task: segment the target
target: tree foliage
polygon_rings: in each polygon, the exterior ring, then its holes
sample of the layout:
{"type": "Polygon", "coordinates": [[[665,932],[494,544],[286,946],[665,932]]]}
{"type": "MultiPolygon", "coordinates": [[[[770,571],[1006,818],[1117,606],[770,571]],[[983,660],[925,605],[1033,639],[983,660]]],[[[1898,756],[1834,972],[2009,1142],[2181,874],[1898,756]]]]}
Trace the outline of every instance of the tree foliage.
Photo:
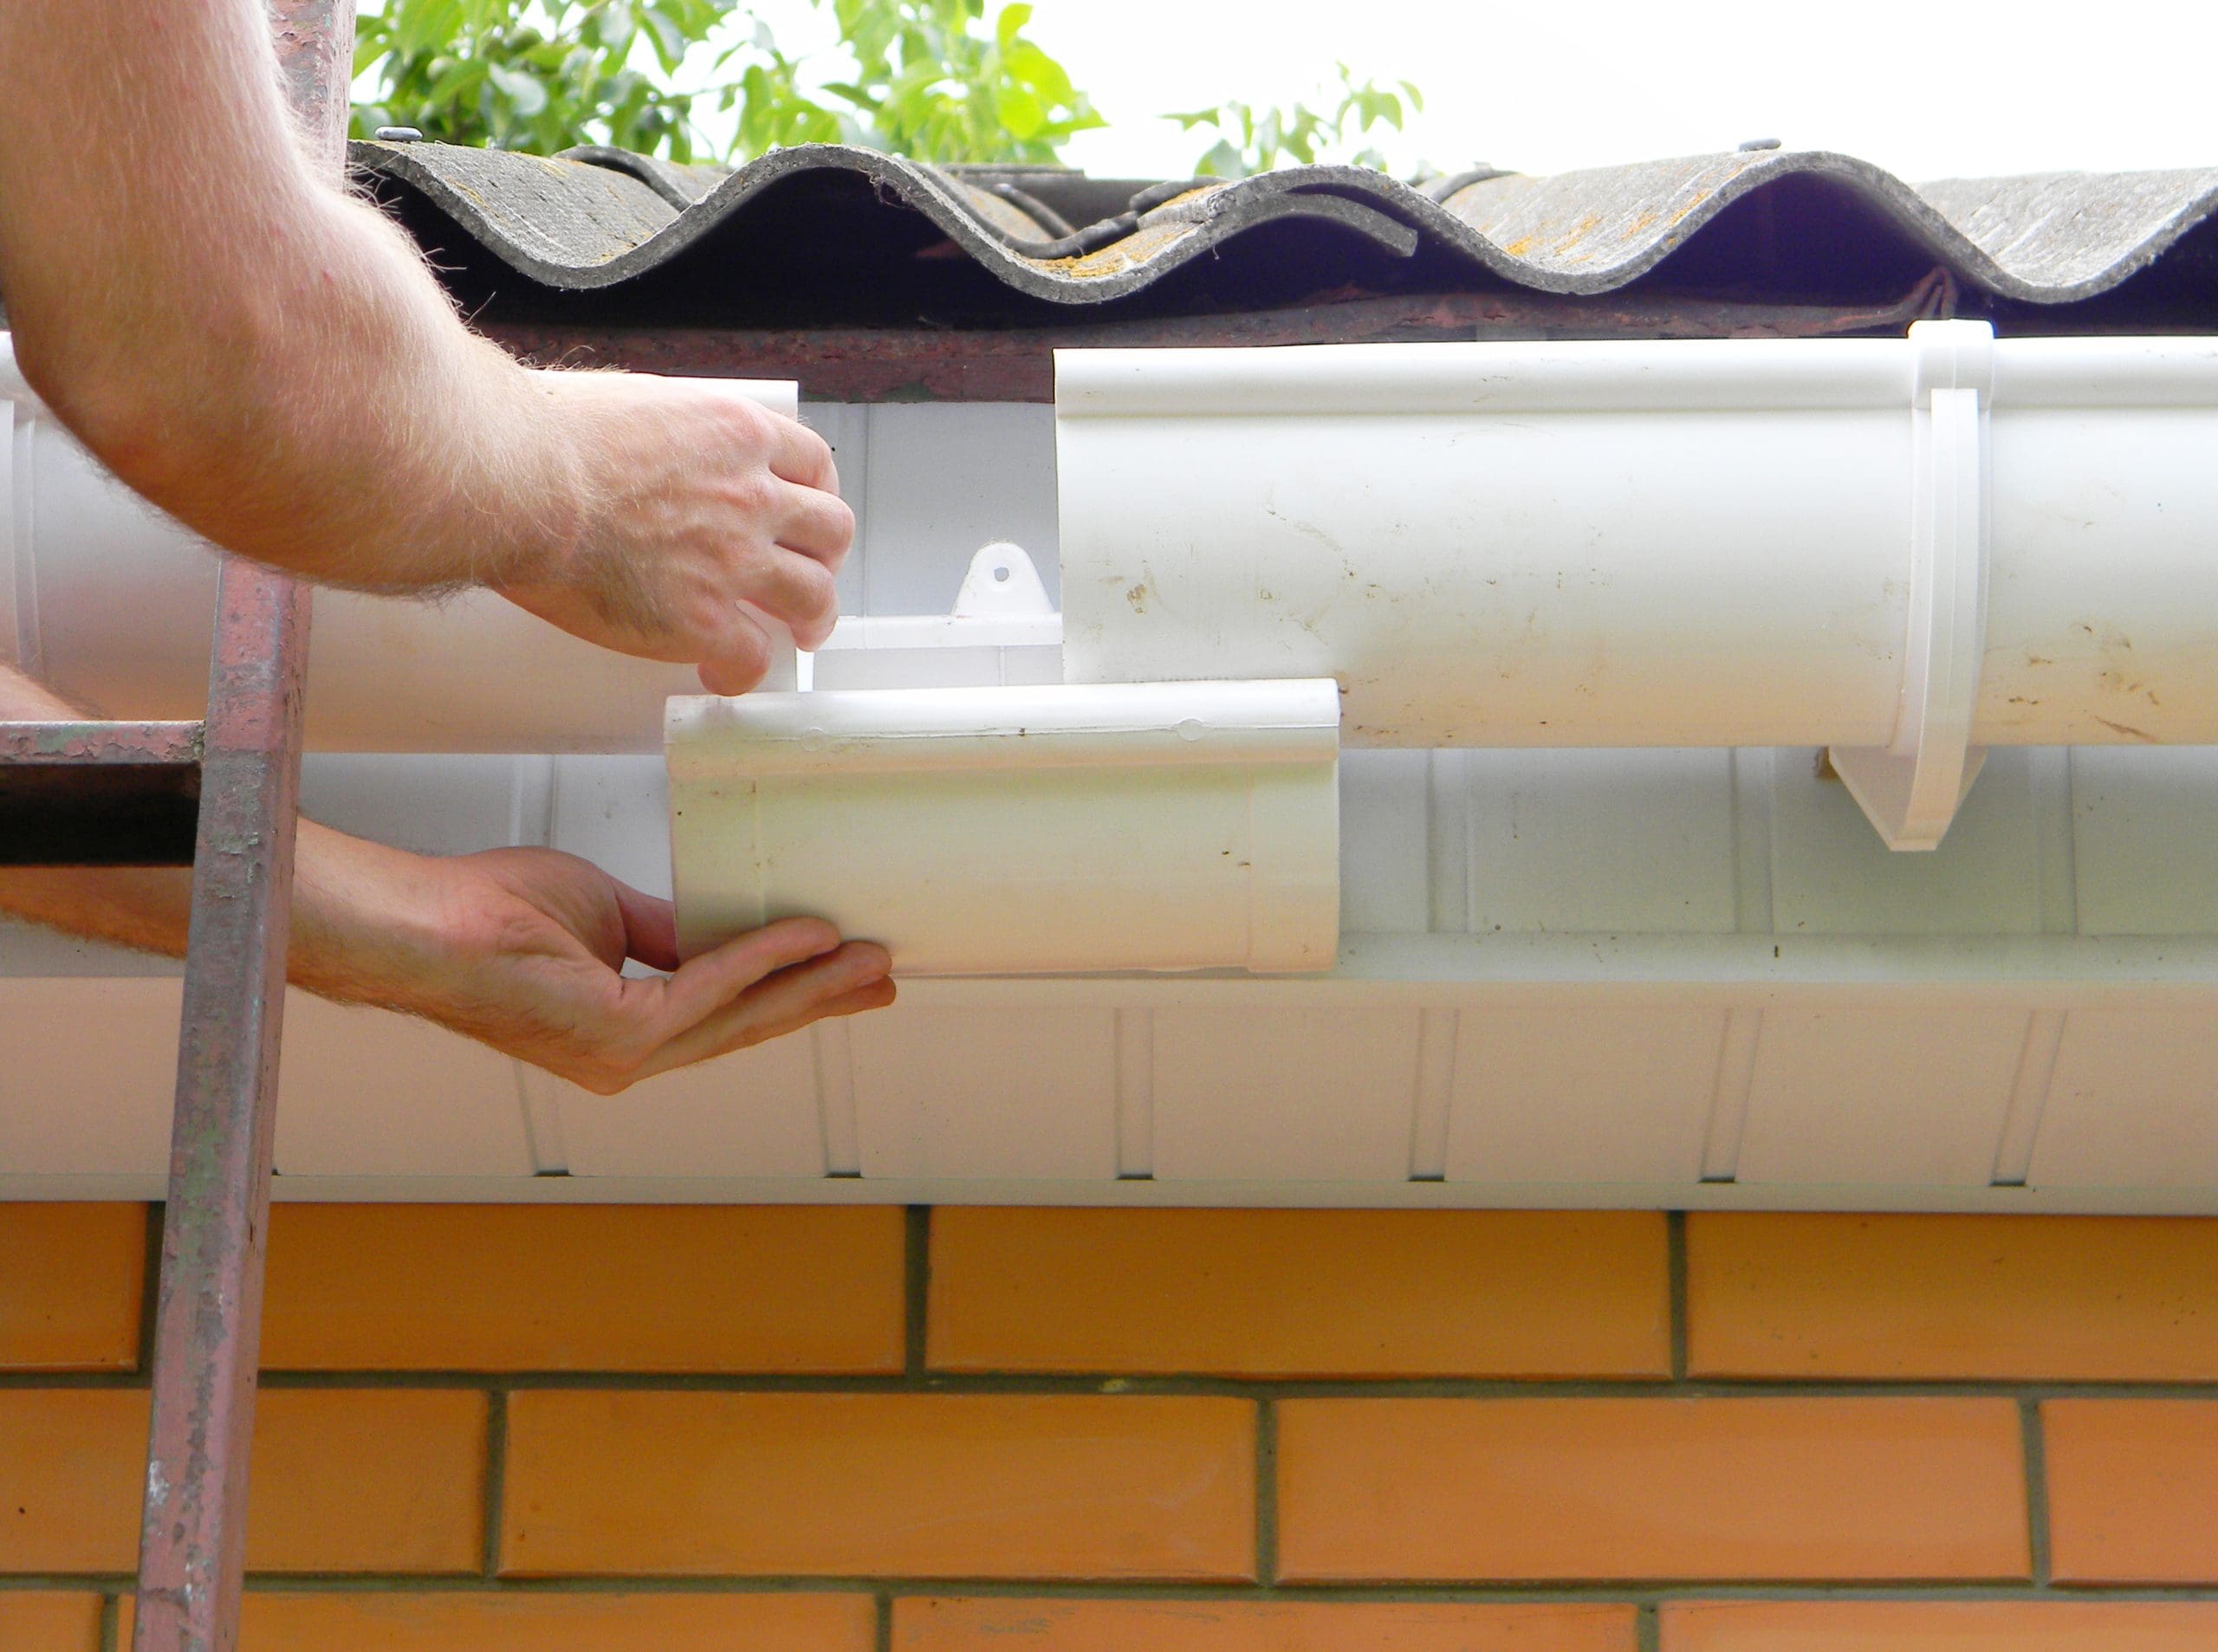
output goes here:
{"type": "Polygon", "coordinates": [[[1347,64],[1337,63],[1338,82],[1325,94],[1334,100],[1315,110],[1300,100],[1284,107],[1258,107],[1234,100],[1213,107],[1170,115],[1188,131],[1215,130],[1220,136],[1197,164],[1198,174],[1236,178],[1270,170],[1286,160],[1306,165],[1334,159],[1384,169],[1386,159],[1375,147],[1346,148],[1382,126],[1400,132],[1407,113],[1423,111],[1423,96],[1416,86],[1405,80],[1384,88],[1370,79],[1358,83],[1347,64]]]}
{"type": "Polygon", "coordinates": [[[683,161],[717,151],[695,117],[703,107],[736,114],[731,150],[746,155],[805,141],[849,141],[942,162],[1050,162],[1070,134],[1103,123],[1063,68],[1024,33],[1033,9],[1018,0],[986,18],[987,0],[831,0],[847,61],[835,78],[813,84],[763,24],[732,29],[735,0],[390,0],[358,19],[356,75],[371,74],[376,91],[353,110],[358,135],[386,125],[412,126],[443,141],[549,152],[581,142],[602,142],[683,161]]]}
{"type": "Polygon", "coordinates": [[[684,160],[694,156],[698,135],[691,120],[691,96],[671,84],[690,49],[705,42],[723,13],[717,0],[647,0],[590,3],[554,0],[389,0],[357,17],[355,74],[375,69],[377,92],[353,111],[358,136],[384,126],[414,126],[443,141],[548,152],[583,141],[598,140],[684,160]]]}
{"type": "MultiPolygon", "coordinates": [[[[832,12],[840,36],[840,60],[829,74],[784,51],[769,27],[744,17],[742,0],[369,0],[357,23],[356,74],[374,88],[353,111],[357,136],[385,126],[412,126],[438,140],[546,153],[593,141],[678,160],[750,156],[801,142],[846,141],[939,163],[1054,162],[1073,134],[1105,123],[1065,68],[1026,35],[1033,5],[1008,0],[989,14],[989,0],[810,0],[832,12]]],[[[1423,107],[1415,87],[1357,82],[1342,64],[1334,102],[1259,109],[1238,100],[1169,118],[1218,136],[1197,170],[1228,177],[1338,156],[1379,126],[1400,129],[1406,109],[1423,107]]],[[[1368,148],[1346,157],[1360,164],[1385,164],[1368,148]]]]}

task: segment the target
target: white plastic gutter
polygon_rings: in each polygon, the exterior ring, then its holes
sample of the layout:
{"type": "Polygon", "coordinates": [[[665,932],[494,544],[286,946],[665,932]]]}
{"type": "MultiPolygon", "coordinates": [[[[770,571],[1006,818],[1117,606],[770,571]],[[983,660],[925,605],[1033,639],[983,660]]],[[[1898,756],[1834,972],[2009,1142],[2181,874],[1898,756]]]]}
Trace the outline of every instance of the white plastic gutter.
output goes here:
{"type": "Polygon", "coordinates": [[[1325,969],[1334,961],[1339,910],[1337,685],[1319,681],[827,691],[672,699],[668,717],[673,864],[682,950],[687,953],[783,916],[814,915],[888,945],[906,975],[1245,969],[1264,973],[1325,969]]]}
{"type": "Polygon", "coordinates": [[[1990,745],[2218,742],[2218,341],[2204,339],[1994,339],[1984,323],[1930,322],[1895,340],[1531,343],[1058,353],[1057,414],[1067,681],[1333,675],[1342,683],[1349,742],[1378,746],[1825,746],[1891,845],[1932,847],[1990,745]]]}
{"type": "MultiPolygon", "coordinates": [[[[1347,739],[1357,745],[1821,745],[1907,755],[1949,745],[2218,742],[2218,344],[2208,340],[1993,339],[1981,323],[1922,323],[1907,340],[1453,345],[1060,353],[1057,406],[1061,529],[1071,636],[1060,672],[1046,604],[958,602],[957,616],[847,618],[817,677],[823,687],[1335,675],[1346,689],[1347,739]]],[[[190,715],[204,689],[204,642],[180,617],[211,608],[215,561],[205,547],[103,475],[23,385],[0,334],[0,392],[12,409],[0,523],[0,650],[122,716],[190,715]]],[[[691,671],[609,656],[483,595],[431,606],[332,592],[321,595],[311,690],[311,744],[328,750],[652,750],[665,696],[694,690],[691,671]]],[[[787,411],[792,384],[715,381],[787,411]]]]}

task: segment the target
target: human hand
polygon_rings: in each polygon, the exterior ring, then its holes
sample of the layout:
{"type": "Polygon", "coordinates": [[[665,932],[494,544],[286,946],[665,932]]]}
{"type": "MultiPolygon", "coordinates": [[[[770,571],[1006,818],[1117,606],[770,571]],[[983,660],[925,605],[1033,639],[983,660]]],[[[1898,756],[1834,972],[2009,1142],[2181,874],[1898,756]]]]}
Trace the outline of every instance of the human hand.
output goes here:
{"type": "Polygon", "coordinates": [[[530,373],[528,385],[573,440],[580,514],[564,548],[492,585],[517,605],[589,641],[645,658],[697,664],[702,684],[712,693],[741,694],[761,682],[773,657],[770,634],[743,602],[785,624],[805,650],[827,638],[838,614],[833,578],[847,554],[854,528],[853,512],[837,496],[838,478],[829,448],[814,431],[732,394],[697,382],[623,373],[530,373]]]}
{"type": "Polygon", "coordinates": [[[846,943],[820,919],[783,919],[679,964],[671,904],[630,888],[581,858],[545,848],[508,848],[444,859],[408,855],[303,824],[301,877],[306,908],[295,978],[328,995],[411,1011],[606,1096],[660,1072],[776,1038],[820,1019],[879,1007],[894,1001],[887,953],[873,943],[846,943]],[[673,974],[634,980],[619,973],[627,957],[673,974]]]}

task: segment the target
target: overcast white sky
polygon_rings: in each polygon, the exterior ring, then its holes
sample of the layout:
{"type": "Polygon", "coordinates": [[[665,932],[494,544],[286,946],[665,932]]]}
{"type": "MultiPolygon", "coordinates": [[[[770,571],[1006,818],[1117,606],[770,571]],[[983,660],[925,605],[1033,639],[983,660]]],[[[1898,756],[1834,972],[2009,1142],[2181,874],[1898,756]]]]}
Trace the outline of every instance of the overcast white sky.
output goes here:
{"type": "Polygon", "coordinates": [[[1401,169],[1423,158],[1448,171],[1479,161],[1533,172],[1728,148],[1744,139],[1775,136],[1791,146],[1845,149],[1911,178],[2057,169],[2101,170],[2218,165],[2218,3],[2118,0],[1953,4],[1630,3],[1625,0],[1538,0],[1495,5],[1400,0],[1037,0],[1031,33],[1067,64],[1113,124],[1073,141],[1067,158],[1098,175],[1164,176],[1184,172],[1203,146],[1151,116],[1235,96],[1261,104],[1303,95],[1344,58],[1359,75],[1417,81],[1429,104],[1407,139],[1385,146],[1401,169]]]}
{"type": "MultiPolygon", "coordinates": [[[[1911,179],[2039,171],[2218,166],[2218,0],[1984,0],[1746,3],[1744,0],[1530,0],[1514,5],[1438,0],[1035,0],[1030,34],[1066,64],[1111,124],[1072,141],[1065,159],[1098,176],[1184,176],[1209,145],[1159,116],[1238,98],[1260,106],[1311,98],[1345,60],[1359,77],[1416,81],[1429,105],[1404,135],[1374,139],[1400,173],[1424,160],[1448,172],[1480,162],[1533,173],[1728,149],[1746,139],[1776,137],[1791,147],[1842,149],[1911,179]]],[[[764,20],[789,52],[814,56],[819,81],[838,71],[832,6],[807,0],[740,0],[735,29],[764,20]]]]}

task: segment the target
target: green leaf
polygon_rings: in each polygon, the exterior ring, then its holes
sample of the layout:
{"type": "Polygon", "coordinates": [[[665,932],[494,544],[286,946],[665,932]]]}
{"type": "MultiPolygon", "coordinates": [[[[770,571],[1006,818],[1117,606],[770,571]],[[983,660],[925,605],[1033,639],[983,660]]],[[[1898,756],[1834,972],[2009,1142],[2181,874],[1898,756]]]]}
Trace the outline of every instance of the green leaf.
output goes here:
{"type": "Polygon", "coordinates": [[[546,90],[538,81],[529,75],[501,65],[488,65],[487,74],[493,83],[508,97],[518,113],[527,117],[536,114],[547,108],[548,100],[546,90]]]}
{"type": "Polygon", "coordinates": [[[1241,151],[1228,139],[1221,139],[1197,162],[1197,175],[1237,178],[1249,174],[1241,151]]]}
{"type": "Polygon", "coordinates": [[[394,39],[397,49],[409,52],[427,50],[443,47],[464,32],[465,19],[462,0],[418,0],[417,3],[399,8],[394,21],[394,39]]]}
{"type": "Polygon", "coordinates": [[[996,98],[996,110],[1002,126],[1013,135],[1021,139],[1030,139],[1040,132],[1047,123],[1047,113],[1037,97],[1021,87],[1010,86],[1002,88],[996,98]]]}
{"type": "Polygon", "coordinates": [[[452,63],[432,81],[425,94],[425,101],[434,105],[461,101],[465,96],[474,96],[485,79],[489,67],[482,59],[452,63]]]}
{"type": "MultiPolygon", "coordinates": [[[[924,159],[1053,161],[1072,133],[1104,124],[1063,65],[1024,34],[1036,16],[1029,0],[809,0],[838,24],[839,47],[803,65],[781,51],[774,28],[734,0],[361,0],[355,63],[364,87],[353,123],[412,124],[448,140],[543,150],[596,139],[683,159],[700,146],[693,112],[731,109],[736,147],[751,152],[793,142],[868,140],[924,159]],[[713,65],[710,85],[679,85],[697,46],[713,65]]],[[[1249,115],[1229,107],[1190,116],[1181,124],[1221,135],[1249,115]]]]}
{"type": "Polygon", "coordinates": [[[680,23],[658,9],[652,8],[644,15],[642,21],[652,38],[658,55],[666,73],[674,71],[682,61],[691,42],[680,23]]]}

